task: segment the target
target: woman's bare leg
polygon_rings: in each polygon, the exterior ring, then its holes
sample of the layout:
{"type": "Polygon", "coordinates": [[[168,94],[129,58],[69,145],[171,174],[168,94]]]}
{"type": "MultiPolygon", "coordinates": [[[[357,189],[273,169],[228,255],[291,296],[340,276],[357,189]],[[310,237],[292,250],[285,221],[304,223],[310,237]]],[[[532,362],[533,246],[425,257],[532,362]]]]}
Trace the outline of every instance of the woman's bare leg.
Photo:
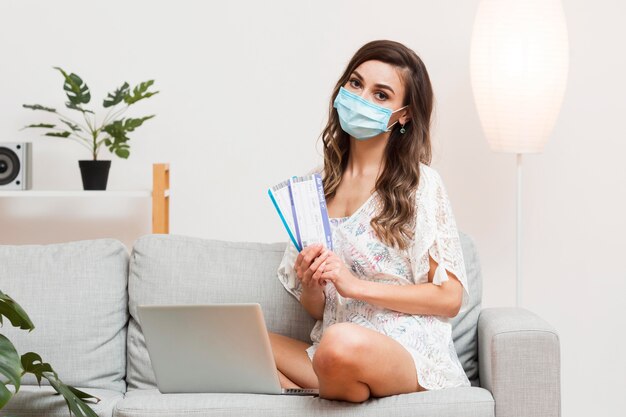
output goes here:
{"type": "Polygon", "coordinates": [[[409,352],[399,343],[388,336],[356,324],[347,322],[333,324],[325,330],[314,358],[315,375],[319,375],[320,391],[320,398],[341,400],[361,403],[371,397],[382,397],[404,393],[424,391],[418,380],[414,362],[409,352]]]}
{"type": "MultiPolygon", "coordinates": [[[[293,383],[297,388],[319,388],[318,378],[313,369],[312,363],[306,351],[311,345],[295,339],[275,333],[268,332],[275,360],[281,380],[281,386],[283,382],[281,374],[286,378],[285,384],[293,383]]],[[[283,388],[288,388],[284,385],[283,388]]]]}
{"type": "Polygon", "coordinates": [[[279,370],[278,369],[279,381],[280,379],[281,388],[302,388],[289,379],[279,370]]]}

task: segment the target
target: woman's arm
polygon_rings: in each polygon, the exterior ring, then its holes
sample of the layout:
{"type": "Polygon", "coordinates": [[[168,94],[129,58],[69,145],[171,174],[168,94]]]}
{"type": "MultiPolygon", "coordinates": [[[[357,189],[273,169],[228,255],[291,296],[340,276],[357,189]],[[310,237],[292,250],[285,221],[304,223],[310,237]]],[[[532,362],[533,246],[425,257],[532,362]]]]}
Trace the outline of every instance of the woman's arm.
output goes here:
{"type": "Polygon", "coordinates": [[[318,279],[312,278],[319,276],[318,269],[328,256],[328,253],[322,244],[314,244],[304,248],[298,255],[294,263],[294,267],[296,274],[302,285],[302,292],[300,296],[300,302],[313,318],[320,320],[322,319],[325,305],[325,299],[324,288],[319,283],[318,279]]]}
{"type": "Polygon", "coordinates": [[[362,284],[358,285],[353,298],[355,298],[386,308],[410,314],[437,315],[453,318],[457,315],[461,306],[463,291],[462,285],[455,275],[446,271],[449,277],[454,278],[444,282],[440,286],[432,283],[434,274],[438,265],[429,255],[430,265],[428,276],[429,283],[406,285],[393,285],[375,282],[360,280],[362,284]]]}
{"type": "Polygon", "coordinates": [[[395,285],[363,280],[354,275],[336,255],[332,254],[323,269],[329,268],[320,277],[332,281],[340,295],[360,300],[389,309],[409,314],[437,315],[448,317],[455,317],[458,313],[462,304],[463,289],[462,285],[455,275],[446,271],[450,279],[438,285],[432,283],[438,264],[430,257],[429,283],[405,285],[395,285]]]}
{"type": "Polygon", "coordinates": [[[306,287],[302,290],[300,301],[303,306],[312,317],[318,320],[322,319],[326,301],[324,293],[322,287],[316,288],[310,288],[306,287]]]}
{"type": "MultiPolygon", "coordinates": [[[[451,279],[440,286],[430,283],[403,285],[395,285],[361,280],[363,281],[353,298],[359,299],[375,305],[409,314],[436,315],[454,318],[457,314],[461,305],[462,287],[460,282],[456,279],[451,279]]],[[[454,277],[452,273],[448,273],[449,277],[454,277]]]]}

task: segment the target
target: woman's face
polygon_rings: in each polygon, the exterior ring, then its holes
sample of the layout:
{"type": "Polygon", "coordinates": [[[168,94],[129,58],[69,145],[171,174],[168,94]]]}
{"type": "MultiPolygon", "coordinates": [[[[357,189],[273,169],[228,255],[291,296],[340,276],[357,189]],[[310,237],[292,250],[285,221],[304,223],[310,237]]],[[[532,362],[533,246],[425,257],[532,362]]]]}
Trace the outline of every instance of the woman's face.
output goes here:
{"type": "MultiPolygon", "coordinates": [[[[369,101],[380,106],[388,108],[394,111],[404,106],[403,100],[405,93],[405,87],[399,71],[391,65],[377,60],[371,60],[362,63],[350,75],[347,82],[343,87],[369,101]]],[[[400,124],[405,124],[408,117],[408,108],[392,114],[388,126],[391,126],[397,119],[400,124]]]]}

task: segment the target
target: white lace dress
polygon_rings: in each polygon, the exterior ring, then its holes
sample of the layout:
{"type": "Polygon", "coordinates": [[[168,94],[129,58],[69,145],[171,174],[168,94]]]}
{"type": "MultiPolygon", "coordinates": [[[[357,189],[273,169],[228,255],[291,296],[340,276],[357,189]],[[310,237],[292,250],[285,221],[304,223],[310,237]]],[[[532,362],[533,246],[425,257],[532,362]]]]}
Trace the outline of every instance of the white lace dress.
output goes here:
{"type": "MultiPolygon", "coordinates": [[[[435,170],[420,162],[421,176],[416,196],[417,216],[415,238],[409,248],[401,250],[385,245],[376,236],[369,223],[376,213],[377,205],[377,192],[373,193],[367,201],[350,216],[342,218],[330,218],[334,251],[360,279],[396,285],[428,284],[429,254],[438,264],[432,283],[438,286],[449,279],[446,269],[458,277],[464,288],[461,313],[468,309],[469,291],[460,240],[448,197],[441,178],[435,170]]],[[[310,335],[313,345],[306,350],[312,360],[325,330],[334,323],[351,322],[387,335],[400,343],[413,356],[419,384],[428,390],[471,385],[458,358],[452,339],[450,319],[442,316],[408,314],[384,308],[359,300],[339,296],[332,282],[328,281],[324,289],[326,301],[322,320],[318,320],[310,335]]],[[[299,251],[289,241],[278,271],[278,278],[289,292],[300,301],[302,288],[293,267],[299,251]]],[[[320,167],[310,172],[322,172],[320,167]]]]}

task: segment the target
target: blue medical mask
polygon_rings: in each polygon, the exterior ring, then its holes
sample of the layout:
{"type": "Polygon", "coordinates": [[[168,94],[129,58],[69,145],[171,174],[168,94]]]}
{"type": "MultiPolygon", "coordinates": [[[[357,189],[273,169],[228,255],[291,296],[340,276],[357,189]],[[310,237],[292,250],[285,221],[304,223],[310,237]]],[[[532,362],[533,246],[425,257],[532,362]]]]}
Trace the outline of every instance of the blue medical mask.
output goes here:
{"type": "Polygon", "coordinates": [[[349,91],[341,86],[339,92],[334,100],[333,107],[337,109],[341,127],[347,133],[356,139],[365,140],[385,132],[388,132],[397,121],[387,128],[388,123],[392,114],[409,106],[405,106],[393,111],[388,108],[377,105],[349,91]]]}

